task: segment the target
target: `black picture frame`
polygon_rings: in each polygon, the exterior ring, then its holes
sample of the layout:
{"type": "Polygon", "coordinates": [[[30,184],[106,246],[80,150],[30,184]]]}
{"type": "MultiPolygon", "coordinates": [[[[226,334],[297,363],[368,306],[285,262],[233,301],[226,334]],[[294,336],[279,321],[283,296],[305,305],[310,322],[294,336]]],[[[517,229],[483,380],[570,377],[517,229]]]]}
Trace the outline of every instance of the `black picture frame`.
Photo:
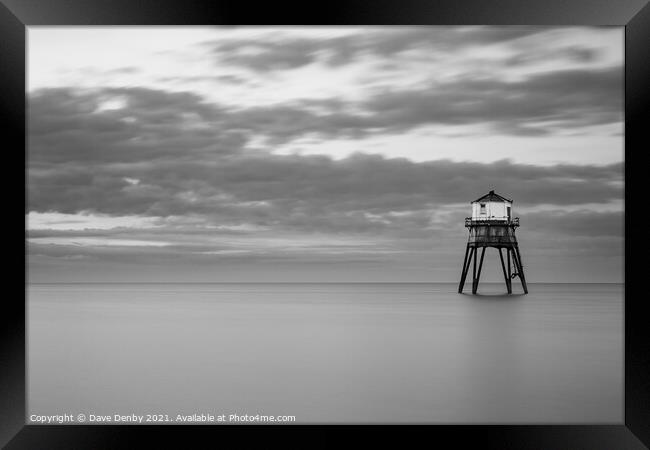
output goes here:
{"type": "MultiPolygon", "coordinates": [[[[647,0],[414,0],[330,1],[318,4],[263,2],[251,4],[241,1],[195,0],[191,2],[163,0],[0,0],[0,117],[4,126],[4,154],[17,159],[5,163],[5,204],[11,207],[6,218],[16,236],[25,231],[26,196],[17,194],[19,181],[26,182],[25,171],[17,168],[26,162],[25,31],[30,25],[191,25],[276,24],[284,25],[359,24],[405,25],[409,24],[454,25],[625,25],[625,423],[609,425],[585,425],[413,426],[402,436],[418,435],[433,444],[451,439],[456,447],[466,445],[500,449],[555,448],[578,449],[604,448],[613,449],[641,449],[650,446],[650,342],[644,305],[642,265],[632,263],[643,250],[640,214],[627,207],[641,200],[640,185],[643,156],[648,150],[646,125],[650,81],[650,7],[647,0]]],[[[281,442],[338,446],[342,441],[324,435],[320,427],[317,440],[303,435],[315,426],[153,426],[75,425],[45,426],[25,425],[26,403],[25,362],[25,286],[5,298],[2,304],[2,348],[0,364],[0,444],[8,449],[31,448],[65,449],[78,448],[164,447],[174,442],[184,442],[200,438],[220,444],[225,434],[237,434],[238,445],[246,445],[250,436],[273,437],[279,429],[291,431],[281,442]]],[[[20,268],[18,251],[25,255],[25,248],[13,234],[6,238],[7,283],[18,285],[20,269],[27,283],[26,263],[20,268]]],[[[384,438],[384,429],[370,427],[375,438],[384,438]]]]}

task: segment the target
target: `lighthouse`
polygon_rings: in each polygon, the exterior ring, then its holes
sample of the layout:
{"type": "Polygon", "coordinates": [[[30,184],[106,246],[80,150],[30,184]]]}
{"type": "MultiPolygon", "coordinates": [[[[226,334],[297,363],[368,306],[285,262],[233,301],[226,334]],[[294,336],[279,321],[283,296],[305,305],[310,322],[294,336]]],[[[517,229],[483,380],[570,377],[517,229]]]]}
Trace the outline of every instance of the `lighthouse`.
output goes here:
{"type": "Polygon", "coordinates": [[[520,252],[514,230],[519,226],[519,218],[513,218],[512,208],[513,200],[506,198],[492,191],[472,202],[472,216],[465,219],[465,226],[470,231],[466,249],[458,292],[462,293],[467,276],[471,265],[472,269],[472,293],[476,295],[477,292],[486,249],[492,247],[498,250],[508,295],[512,293],[512,280],[517,277],[520,279],[524,292],[528,293],[520,252]],[[481,250],[480,261],[477,266],[478,253],[481,250]],[[505,249],[505,260],[503,254],[505,249]]]}

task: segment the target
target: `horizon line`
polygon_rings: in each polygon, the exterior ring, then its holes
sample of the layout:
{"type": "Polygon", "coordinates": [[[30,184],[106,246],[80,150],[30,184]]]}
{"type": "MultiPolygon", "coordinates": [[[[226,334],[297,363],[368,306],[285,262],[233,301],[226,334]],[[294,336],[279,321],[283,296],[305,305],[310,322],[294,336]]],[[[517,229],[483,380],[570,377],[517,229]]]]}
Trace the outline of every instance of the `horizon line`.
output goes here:
{"type": "MultiPolygon", "coordinates": [[[[71,281],[67,282],[59,281],[54,282],[26,282],[25,285],[41,285],[64,284],[457,284],[457,281],[82,281],[71,281]]],[[[561,282],[541,281],[527,284],[625,284],[625,281],[615,282],[571,282],[573,281],[561,282]]],[[[503,282],[490,282],[484,281],[483,284],[500,284],[503,282]]]]}

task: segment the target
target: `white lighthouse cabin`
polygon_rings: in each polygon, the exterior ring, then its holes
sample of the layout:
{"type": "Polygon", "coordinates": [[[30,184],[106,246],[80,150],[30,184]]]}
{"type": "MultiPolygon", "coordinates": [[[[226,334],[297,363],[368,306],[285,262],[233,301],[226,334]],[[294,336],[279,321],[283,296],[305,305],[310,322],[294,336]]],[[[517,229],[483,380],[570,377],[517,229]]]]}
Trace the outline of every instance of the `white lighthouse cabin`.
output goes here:
{"type": "Polygon", "coordinates": [[[471,221],[497,221],[510,222],[512,219],[512,200],[503,197],[491,190],[489,193],[472,202],[472,214],[471,221]]]}

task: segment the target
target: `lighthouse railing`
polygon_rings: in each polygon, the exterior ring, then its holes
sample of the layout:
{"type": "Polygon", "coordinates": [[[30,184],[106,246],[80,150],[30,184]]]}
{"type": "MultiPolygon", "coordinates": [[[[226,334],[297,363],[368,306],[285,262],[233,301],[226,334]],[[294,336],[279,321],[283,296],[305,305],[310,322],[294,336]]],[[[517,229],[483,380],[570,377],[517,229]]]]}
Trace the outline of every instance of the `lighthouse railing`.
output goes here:
{"type": "Polygon", "coordinates": [[[465,217],[465,227],[468,227],[484,225],[505,225],[515,227],[519,227],[520,223],[518,217],[512,218],[499,219],[491,218],[479,218],[465,217]]]}

